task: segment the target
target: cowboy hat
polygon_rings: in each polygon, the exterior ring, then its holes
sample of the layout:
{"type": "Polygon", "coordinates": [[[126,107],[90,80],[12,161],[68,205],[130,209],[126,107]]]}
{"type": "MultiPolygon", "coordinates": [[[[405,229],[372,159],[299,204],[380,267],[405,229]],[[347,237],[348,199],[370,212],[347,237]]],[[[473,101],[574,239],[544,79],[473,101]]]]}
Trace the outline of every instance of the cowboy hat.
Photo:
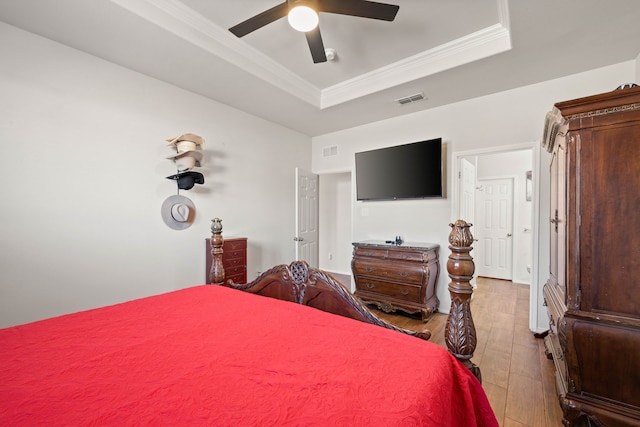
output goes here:
{"type": "Polygon", "coordinates": [[[172,179],[177,181],[178,189],[183,190],[188,190],[192,188],[196,184],[204,184],[204,177],[202,173],[190,171],[182,172],[166,177],[168,179],[172,179]]]}
{"type": "Polygon", "coordinates": [[[190,170],[194,167],[200,167],[203,156],[202,152],[198,151],[186,151],[182,152],[179,152],[165,158],[174,160],[174,161],[179,172],[190,170]]]}
{"type": "Polygon", "coordinates": [[[167,198],[163,203],[161,209],[161,216],[166,225],[175,230],[180,230],[188,228],[193,222],[195,215],[195,207],[192,201],[186,197],[178,195],[174,195],[167,198]]]}
{"type": "MultiPolygon", "coordinates": [[[[176,152],[166,158],[174,161],[179,172],[189,170],[196,166],[199,167],[202,161],[203,155],[201,151],[197,151],[198,147],[201,147],[204,143],[203,139],[193,134],[185,134],[193,136],[191,139],[198,139],[201,141],[195,142],[187,139],[183,140],[174,140],[171,144],[176,150],[176,152]]],[[[186,137],[184,135],[178,138],[186,137]]]]}
{"type": "Polygon", "coordinates": [[[166,140],[169,144],[167,145],[175,146],[182,141],[189,141],[195,144],[201,148],[204,148],[204,142],[205,144],[204,138],[194,134],[190,133],[186,133],[177,137],[170,138],[166,140]]]}

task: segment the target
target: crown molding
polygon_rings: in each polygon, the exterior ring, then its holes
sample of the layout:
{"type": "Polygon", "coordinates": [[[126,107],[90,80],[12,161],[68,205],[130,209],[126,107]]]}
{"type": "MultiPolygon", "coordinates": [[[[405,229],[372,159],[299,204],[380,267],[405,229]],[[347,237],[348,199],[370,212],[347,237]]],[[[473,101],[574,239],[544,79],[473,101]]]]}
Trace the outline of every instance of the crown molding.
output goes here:
{"type": "Polygon", "coordinates": [[[431,49],[362,75],[327,88],[321,91],[321,109],[327,108],[383,90],[481,59],[512,49],[507,0],[497,0],[499,23],[431,49]]]}
{"type": "Polygon", "coordinates": [[[111,0],[112,2],[196,46],[285,91],[316,107],[320,107],[320,89],[299,76],[237,38],[224,29],[216,25],[178,0],[111,0]]]}
{"type": "Polygon", "coordinates": [[[502,26],[510,32],[510,24],[508,4],[508,0],[497,0],[498,15],[499,21],[502,26]]]}
{"type": "Polygon", "coordinates": [[[507,0],[497,0],[499,23],[458,39],[322,90],[232,35],[226,30],[213,23],[178,0],[111,0],[112,2],[209,53],[224,60],[321,110],[461,65],[503,52],[511,49],[507,0]]]}

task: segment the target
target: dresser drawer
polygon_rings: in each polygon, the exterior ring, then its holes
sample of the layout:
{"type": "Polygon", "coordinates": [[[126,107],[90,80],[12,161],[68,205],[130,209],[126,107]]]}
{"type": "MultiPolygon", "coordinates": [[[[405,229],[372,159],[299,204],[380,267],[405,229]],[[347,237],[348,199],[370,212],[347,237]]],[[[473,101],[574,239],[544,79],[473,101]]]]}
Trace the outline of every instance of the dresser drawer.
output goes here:
{"type": "Polygon", "coordinates": [[[233,251],[239,251],[243,252],[246,248],[247,241],[244,239],[240,239],[236,240],[226,240],[223,244],[223,250],[226,251],[232,252],[233,251]]]}
{"type": "MultiPolygon", "coordinates": [[[[417,262],[421,263],[428,261],[428,255],[423,251],[407,249],[400,246],[390,246],[389,249],[385,248],[357,247],[355,251],[356,258],[361,257],[394,260],[417,262]]],[[[435,255],[433,258],[436,259],[435,255]]]]}
{"type": "Polygon", "coordinates": [[[236,258],[223,258],[223,266],[225,270],[233,268],[242,266],[243,268],[246,264],[245,259],[244,257],[240,257],[236,258]]]}
{"type": "MultiPolygon", "coordinates": [[[[368,277],[357,277],[357,289],[365,293],[369,294],[373,293],[395,298],[401,300],[410,301],[418,303],[421,301],[421,286],[408,284],[392,283],[368,277]]],[[[366,299],[366,295],[362,295],[362,299],[366,299]]]]}
{"type": "Polygon", "coordinates": [[[242,250],[238,250],[228,251],[224,248],[223,257],[226,258],[237,258],[244,259],[244,255],[246,253],[242,250]]]}
{"type": "Polygon", "coordinates": [[[422,267],[409,264],[405,266],[397,263],[392,266],[379,263],[356,260],[353,266],[354,274],[379,278],[409,283],[421,284],[424,278],[424,273],[422,267]]]}
{"type": "Polygon", "coordinates": [[[242,266],[230,267],[229,268],[225,267],[225,279],[232,276],[243,274],[245,273],[245,267],[243,264],[242,266]]]}
{"type": "Polygon", "coordinates": [[[402,260],[416,262],[423,262],[425,256],[423,252],[417,251],[411,251],[397,250],[395,251],[389,251],[387,257],[392,260],[402,260]]]}
{"type": "Polygon", "coordinates": [[[360,247],[356,247],[354,254],[357,257],[364,257],[383,258],[383,259],[387,258],[388,251],[386,249],[380,248],[360,247]]]}

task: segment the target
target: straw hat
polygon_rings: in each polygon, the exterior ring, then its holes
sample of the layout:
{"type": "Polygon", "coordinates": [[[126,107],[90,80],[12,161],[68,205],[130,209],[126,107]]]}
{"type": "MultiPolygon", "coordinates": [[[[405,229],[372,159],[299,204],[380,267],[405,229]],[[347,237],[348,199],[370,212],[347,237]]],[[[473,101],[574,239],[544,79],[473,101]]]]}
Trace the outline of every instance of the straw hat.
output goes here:
{"type": "Polygon", "coordinates": [[[200,167],[203,156],[202,152],[198,151],[184,151],[182,152],[178,152],[166,158],[174,161],[179,172],[190,170],[194,167],[200,167]]]}
{"type": "Polygon", "coordinates": [[[169,145],[175,148],[176,152],[166,158],[174,161],[179,172],[186,171],[196,167],[200,167],[203,156],[202,152],[197,149],[204,147],[204,139],[194,134],[185,134],[169,140],[169,145]]]}
{"type": "Polygon", "coordinates": [[[195,144],[198,148],[203,149],[205,143],[204,138],[191,133],[187,133],[176,137],[170,138],[165,140],[170,143],[168,145],[178,148],[177,146],[180,142],[187,141],[195,144]]]}

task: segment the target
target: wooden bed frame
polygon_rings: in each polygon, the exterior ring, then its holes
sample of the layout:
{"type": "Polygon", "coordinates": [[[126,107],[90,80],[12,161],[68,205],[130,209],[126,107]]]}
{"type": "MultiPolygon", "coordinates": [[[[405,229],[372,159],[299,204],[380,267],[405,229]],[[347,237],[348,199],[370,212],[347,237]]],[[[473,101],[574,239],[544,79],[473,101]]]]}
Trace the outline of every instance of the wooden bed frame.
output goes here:
{"type": "MultiPolygon", "coordinates": [[[[288,265],[278,265],[265,272],[252,282],[245,284],[235,284],[232,280],[224,281],[224,269],[222,261],[222,247],[223,243],[221,219],[214,218],[211,227],[212,234],[211,241],[212,262],[210,274],[211,283],[221,285],[256,294],[305,305],[329,312],[376,325],[427,340],[431,337],[431,332],[427,330],[418,332],[399,328],[378,317],[372,312],[344,286],[327,273],[319,269],[309,267],[305,261],[295,261],[288,265]]],[[[470,309],[470,303],[473,289],[469,282],[472,278],[475,268],[473,260],[469,253],[472,249],[473,238],[469,229],[471,225],[461,219],[450,225],[452,229],[449,238],[451,254],[447,262],[447,269],[450,277],[449,290],[452,302],[445,329],[445,340],[447,347],[452,354],[472,371],[477,378],[481,379],[480,369],[471,361],[476,345],[476,333],[470,309]]]]}

